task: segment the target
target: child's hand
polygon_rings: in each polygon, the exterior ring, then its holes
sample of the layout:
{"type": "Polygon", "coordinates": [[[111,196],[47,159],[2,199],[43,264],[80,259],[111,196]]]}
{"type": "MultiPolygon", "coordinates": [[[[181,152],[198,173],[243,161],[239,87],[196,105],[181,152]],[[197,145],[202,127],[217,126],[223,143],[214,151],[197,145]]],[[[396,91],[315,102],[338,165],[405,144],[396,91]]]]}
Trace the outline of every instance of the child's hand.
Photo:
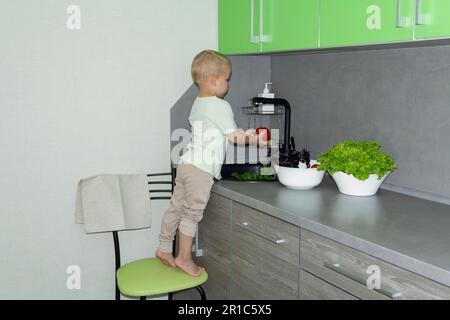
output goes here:
{"type": "Polygon", "coordinates": [[[251,136],[256,134],[256,130],[251,128],[249,130],[248,128],[245,132],[246,135],[251,136]]]}
{"type": "Polygon", "coordinates": [[[247,129],[246,131],[239,129],[229,135],[228,136],[229,140],[234,143],[241,144],[260,145],[264,145],[265,143],[265,133],[263,132],[258,133],[260,134],[256,134],[256,130],[251,128],[252,129],[247,129]]]}
{"type": "Polygon", "coordinates": [[[258,135],[255,134],[257,133],[252,133],[248,135],[248,143],[251,145],[258,145],[258,140],[259,142],[258,135]]]}
{"type": "Polygon", "coordinates": [[[235,144],[245,144],[248,139],[248,137],[246,133],[247,132],[242,129],[237,129],[237,130],[227,135],[230,142],[234,143],[235,144]]]}
{"type": "Polygon", "coordinates": [[[256,145],[263,145],[264,143],[265,137],[265,133],[263,132],[257,133],[257,130],[253,129],[249,129],[245,132],[248,134],[248,138],[249,144],[256,145]]]}
{"type": "Polygon", "coordinates": [[[258,130],[252,128],[245,131],[245,134],[247,137],[248,144],[255,145],[265,145],[267,144],[266,139],[267,141],[267,132],[263,131],[259,131],[261,132],[257,133],[258,130]]]}

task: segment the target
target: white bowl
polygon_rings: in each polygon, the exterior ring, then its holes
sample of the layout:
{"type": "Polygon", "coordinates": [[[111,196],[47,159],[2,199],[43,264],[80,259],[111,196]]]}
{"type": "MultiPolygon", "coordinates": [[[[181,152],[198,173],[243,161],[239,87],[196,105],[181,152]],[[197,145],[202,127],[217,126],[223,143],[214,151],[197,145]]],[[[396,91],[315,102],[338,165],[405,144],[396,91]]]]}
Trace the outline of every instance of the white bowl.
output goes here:
{"type": "MultiPolygon", "coordinates": [[[[277,173],[278,180],[284,185],[289,188],[294,189],[302,189],[300,190],[310,189],[314,188],[322,182],[325,172],[326,171],[319,171],[315,168],[296,168],[273,165],[277,173]]],[[[311,164],[317,164],[317,161],[311,159],[311,164]]],[[[302,165],[302,163],[299,164],[302,165]]]]}
{"type": "Polygon", "coordinates": [[[377,193],[377,191],[388,175],[388,173],[380,179],[378,179],[378,175],[374,174],[369,175],[369,178],[363,181],[356,178],[352,175],[347,174],[340,171],[333,174],[332,176],[337,185],[340,192],[344,194],[356,196],[371,196],[377,193]]]}

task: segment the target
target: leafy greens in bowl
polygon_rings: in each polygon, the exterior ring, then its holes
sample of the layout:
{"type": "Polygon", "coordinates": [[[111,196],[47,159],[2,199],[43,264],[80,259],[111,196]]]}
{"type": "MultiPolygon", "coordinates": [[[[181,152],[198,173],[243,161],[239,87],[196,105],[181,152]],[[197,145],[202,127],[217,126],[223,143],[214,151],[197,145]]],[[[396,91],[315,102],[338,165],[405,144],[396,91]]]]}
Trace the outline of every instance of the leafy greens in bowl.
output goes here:
{"type": "Polygon", "coordinates": [[[380,180],[388,173],[397,169],[397,165],[394,159],[386,153],[380,150],[381,144],[375,141],[363,141],[359,142],[349,141],[345,141],[336,145],[326,152],[321,154],[316,158],[319,162],[318,170],[322,171],[326,171],[331,175],[340,171],[353,176],[362,181],[368,179],[370,174],[376,174],[380,180]]]}

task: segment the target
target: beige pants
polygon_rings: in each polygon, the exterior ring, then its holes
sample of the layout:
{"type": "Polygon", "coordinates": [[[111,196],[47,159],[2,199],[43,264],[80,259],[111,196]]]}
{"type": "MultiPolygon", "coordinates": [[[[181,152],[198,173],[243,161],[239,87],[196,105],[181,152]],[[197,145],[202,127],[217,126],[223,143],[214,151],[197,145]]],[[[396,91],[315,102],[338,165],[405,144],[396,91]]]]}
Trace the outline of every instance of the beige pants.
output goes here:
{"type": "Polygon", "coordinates": [[[202,220],[204,210],[209,199],[211,190],[214,180],[212,175],[190,164],[181,163],[177,169],[177,174],[175,182],[175,187],[171,199],[170,205],[162,219],[161,230],[159,238],[160,241],[158,249],[163,252],[171,253],[173,240],[178,228],[184,234],[191,237],[195,237],[196,228],[197,224],[202,220]]]}

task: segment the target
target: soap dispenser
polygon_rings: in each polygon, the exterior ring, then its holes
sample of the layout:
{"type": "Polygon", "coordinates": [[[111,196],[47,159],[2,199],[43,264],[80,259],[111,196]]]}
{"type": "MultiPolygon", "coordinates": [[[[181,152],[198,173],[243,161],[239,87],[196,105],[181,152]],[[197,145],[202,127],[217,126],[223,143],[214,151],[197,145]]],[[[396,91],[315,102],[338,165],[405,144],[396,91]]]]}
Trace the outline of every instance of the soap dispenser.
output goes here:
{"type": "MultiPolygon", "coordinates": [[[[275,106],[272,104],[262,104],[258,106],[258,112],[260,113],[264,113],[273,114],[275,111],[275,106]]],[[[273,84],[269,82],[266,82],[263,91],[263,93],[259,93],[258,96],[258,97],[267,98],[275,98],[275,94],[270,92],[269,88],[268,86],[273,84]]]]}
{"type": "Polygon", "coordinates": [[[265,86],[263,90],[263,93],[258,94],[258,97],[269,98],[275,98],[275,97],[274,93],[271,93],[269,89],[268,85],[272,85],[272,83],[268,82],[264,84],[266,85],[265,86]]]}

